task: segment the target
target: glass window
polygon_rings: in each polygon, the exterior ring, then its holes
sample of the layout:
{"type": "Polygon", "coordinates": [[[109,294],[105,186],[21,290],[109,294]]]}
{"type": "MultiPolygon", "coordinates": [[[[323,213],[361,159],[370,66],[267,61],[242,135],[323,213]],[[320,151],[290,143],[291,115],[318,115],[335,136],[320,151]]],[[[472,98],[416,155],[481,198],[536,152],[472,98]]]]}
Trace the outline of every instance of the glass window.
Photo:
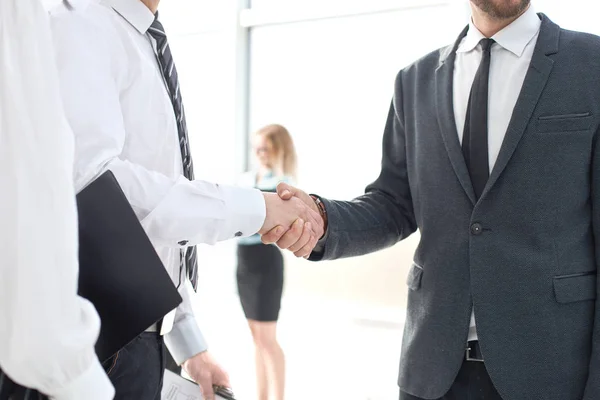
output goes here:
{"type": "Polygon", "coordinates": [[[600,27],[597,20],[597,13],[593,12],[596,8],[597,3],[593,0],[571,0],[567,3],[560,0],[534,0],[533,4],[537,12],[542,12],[548,16],[552,21],[559,24],[562,28],[598,34],[600,34],[600,27]]]}
{"type": "Polygon", "coordinates": [[[232,11],[218,5],[226,2],[202,0],[189,1],[183,0],[172,0],[161,3],[161,18],[169,36],[169,40],[178,71],[185,108],[196,177],[216,182],[231,182],[235,179],[236,157],[235,143],[234,106],[234,102],[235,51],[230,32],[224,24],[227,13],[232,11]]]}
{"type": "Polygon", "coordinates": [[[444,6],[405,10],[395,12],[259,27],[251,31],[251,129],[256,129],[267,123],[280,123],[288,127],[295,140],[299,156],[299,179],[320,194],[337,198],[350,198],[361,193],[366,185],[376,178],[380,170],[381,139],[393,90],[394,79],[399,70],[416,59],[437,48],[452,42],[465,24],[464,8],[444,6]]]}
{"type": "MultiPolygon", "coordinates": [[[[228,15],[232,15],[231,12],[234,1],[210,0],[169,0],[160,2],[160,15],[168,31],[169,35],[192,34],[204,31],[210,31],[222,28],[228,22],[228,15]]],[[[235,23],[235,19],[230,19],[231,23],[235,23]]]]}

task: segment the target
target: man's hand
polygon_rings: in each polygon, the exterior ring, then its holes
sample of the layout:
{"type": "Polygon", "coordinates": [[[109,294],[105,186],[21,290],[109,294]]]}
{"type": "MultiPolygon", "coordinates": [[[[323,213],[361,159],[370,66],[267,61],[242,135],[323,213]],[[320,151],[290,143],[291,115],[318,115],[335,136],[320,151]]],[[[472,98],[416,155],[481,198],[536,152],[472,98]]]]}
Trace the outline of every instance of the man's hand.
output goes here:
{"type": "Polygon", "coordinates": [[[228,375],[216,362],[208,352],[202,352],[184,362],[182,366],[186,372],[194,381],[200,385],[201,390],[204,400],[215,400],[213,385],[228,387],[230,387],[230,384],[228,375]]]}
{"type": "Polygon", "coordinates": [[[315,202],[308,194],[303,191],[285,183],[280,183],[277,187],[277,194],[282,200],[289,201],[299,200],[318,215],[318,231],[315,236],[305,244],[301,246],[304,233],[299,227],[293,227],[287,232],[279,227],[272,229],[267,233],[263,234],[262,239],[263,243],[276,243],[278,247],[292,251],[297,257],[308,257],[316,245],[317,241],[323,236],[325,229],[324,222],[318,207],[315,202]]]}
{"type": "MultiPolygon", "coordinates": [[[[281,248],[290,248],[297,257],[307,257],[315,246],[318,240],[323,234],[323,222],[318,210],[305,203],[300,198],[292,197],[284,200],[278,194],[270,193],[264,193],[267,213],[265,222],[259,233],[264,234],[271,231],[271,237],[281,237],[284,233],[289,232],[285,237],[284,246],[280,243],[276,243],[281,248]]],[[[273,243],[272,241],[262,239],[264,243],[273,243]]]]}

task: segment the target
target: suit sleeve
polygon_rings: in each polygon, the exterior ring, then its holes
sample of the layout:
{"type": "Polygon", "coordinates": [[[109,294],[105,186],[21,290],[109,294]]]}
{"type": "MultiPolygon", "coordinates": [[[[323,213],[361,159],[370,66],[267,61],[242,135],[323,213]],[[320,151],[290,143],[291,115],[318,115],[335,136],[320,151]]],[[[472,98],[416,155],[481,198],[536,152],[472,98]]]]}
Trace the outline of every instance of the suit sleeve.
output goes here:
{"type": "Polygon", "coordinates": [[[314,261],[335,259],[363,255],[389,247],[413,233],[417,228],[412,203],[407,170],[406,141],[402,97],[402,72],[397,76],[395,95],[389,110],[383,138],[383,145],[381,171],[378,179],[366,187],[365,194],[351,201],[339,201],[322,199],[328,214],[328,229],[326,234],[309,258],[314,261]]]}

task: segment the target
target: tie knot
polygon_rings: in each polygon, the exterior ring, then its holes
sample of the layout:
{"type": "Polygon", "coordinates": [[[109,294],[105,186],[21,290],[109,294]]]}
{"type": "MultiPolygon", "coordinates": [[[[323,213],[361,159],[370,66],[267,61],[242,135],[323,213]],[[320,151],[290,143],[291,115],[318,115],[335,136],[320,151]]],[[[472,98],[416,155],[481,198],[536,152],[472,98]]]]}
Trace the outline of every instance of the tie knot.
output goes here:
{"type": "Polygon", "coordinates": [[[482,39],[480,42],[482,49],[483,52],[489,52],[492,46],[495,42],[494,40],[489,38],[484,38],[486,39],[482,39]]]}

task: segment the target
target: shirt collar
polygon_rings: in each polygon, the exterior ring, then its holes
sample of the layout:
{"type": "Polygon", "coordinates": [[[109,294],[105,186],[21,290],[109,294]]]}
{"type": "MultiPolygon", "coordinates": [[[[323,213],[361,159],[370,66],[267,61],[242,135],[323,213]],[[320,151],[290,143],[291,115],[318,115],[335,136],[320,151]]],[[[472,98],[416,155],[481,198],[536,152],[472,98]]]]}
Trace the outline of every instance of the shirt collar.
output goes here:
{"type": "MultiPolygon", "coordinates": [[[[541,21],[531,5],[527,11],[509,25],[497,33],[492,38],[497,44],[519,57],[523,54],[524,50],[527,45],[535,36],[538,32],[541,26],[541,21]]],[[[473,50],[485,36],[477,29],[471,20],[469,24],[469,28],[466,36],[462,43],[458,47],[457,52],[469,52],[473,50]]]]}
{"type": "Polygon", "coordinates": [[[91,0],[42,0],[42,3],[47,10],[51,11],[59,7],[65,7],[68,9],[80,9],[87,5],[91,0]]]}
{"type": "Polygon", "coordinates": [[[151,26],[155,19],[155,15],[139,0],[105,0],[109,5],[129,23],[142,34],[146,34],[147,30],[151,26]]]}

